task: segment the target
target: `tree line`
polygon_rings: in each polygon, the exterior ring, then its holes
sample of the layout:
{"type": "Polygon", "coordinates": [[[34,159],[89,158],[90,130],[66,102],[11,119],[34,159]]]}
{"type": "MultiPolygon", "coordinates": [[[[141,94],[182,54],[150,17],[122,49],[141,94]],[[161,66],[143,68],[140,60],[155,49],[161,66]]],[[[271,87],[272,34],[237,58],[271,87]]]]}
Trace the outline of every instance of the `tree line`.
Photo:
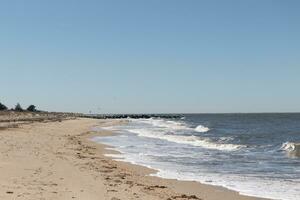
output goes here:
{"type": "MultiPolygon", "coordinates": [[[[27,107],[29,108],[25,109],[23,109],[21,105],[18,103],[17,104],[14,108],[10,109],[11,110],[21,112],[25,111],[34,112],[39,111],[37,110],[35,105],[31,105],[27,107]]],[[[2,111],[9,110],[7,109],[9,108],[0,102],[0,111],[2,111]]]]}

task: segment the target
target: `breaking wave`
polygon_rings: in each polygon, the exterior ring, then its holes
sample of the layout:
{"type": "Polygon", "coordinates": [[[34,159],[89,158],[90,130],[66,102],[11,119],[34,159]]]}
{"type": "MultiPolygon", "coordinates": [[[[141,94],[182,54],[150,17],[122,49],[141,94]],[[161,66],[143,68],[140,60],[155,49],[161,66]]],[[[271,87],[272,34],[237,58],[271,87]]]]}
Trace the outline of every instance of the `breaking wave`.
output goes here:
{"type": "Polygon", "coordinates": [[[300,151],[300,143],[296,144],[298,143],[288,142],[284,142],[286,143],[283,143],[280,149],[286,151],[291,152],[300,151]]]}
{"type": "Polygon", "coordinates": [[[150,131],[146,129],[131,129],[127,131],[137,134],[139,136],[143,137],[154,138],[164,140],[181,144],[186,144],[199,147],[210,149],[220,150],[231,151],[237,150],[245,146],[242,145],[232,144],[227,144],[214,142],[207,138],[203,138],[196,136],[191,135],[191,136],[176,135],[172,135],[166,134],[150,131]]]}
{"type": "Polygon", "coordinates": [[[195,130],[196,132],[205,133],[203,132],[208,132],[210,129],[207,127],[200,125],[196,127],[195,130]]]}
{"type": "Polygon", "coordinates": [[[207,132],[210,130],[209,128],[202,125],[198,125],[195,129],[191,128],[184,123],[182,122],[170,121],[159,119],[154,119],[150,118],[152,119],[136,120],[134,121],[136,121],[147,124],[154,126],[154,127],[167,128],[171,130],[186,130],[198,132],[202,133],[207,132]]]}
{"type": "Polygon", "coordinates": [[[95,141],[104,143],[120,151],[122,156],[115,156],[114,160],[121,160],[148,167],[158,170],[157,176],[174,179],[196,181],[208,184],[222,186],[239,192],[246,195],[275,199],[290,200],[299,199],[300,169],[300,155],[299,114],[252,114],[208,115],[203,114],[199,115],[188,115],[184,118],[178,119],[155,118],[149,119],[127,119],[128,123],[123,123],[118,126],[107,124],[114,127],[109,129],[120,133],[104,137],[95,141]]]}
{"type": "Polygon", "coordinates": [[[186,126],[186,124],[180,122],[170,121],[159,119],[142,119],[144,120],[139,119],[137,120],[133,120],[139,122],[151,125],[155,127],[163,128],[167,128],[173,130],[189,130],[190,128],[186,126]]]}

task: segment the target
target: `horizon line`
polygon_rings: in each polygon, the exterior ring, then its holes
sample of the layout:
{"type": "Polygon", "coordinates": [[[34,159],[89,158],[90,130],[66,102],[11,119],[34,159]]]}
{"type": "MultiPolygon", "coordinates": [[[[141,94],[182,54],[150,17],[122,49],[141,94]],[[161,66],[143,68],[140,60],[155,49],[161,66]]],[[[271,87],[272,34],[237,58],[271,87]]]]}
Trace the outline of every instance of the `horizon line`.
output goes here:
{"type": "Polygon", "coordinates": [[[162,115],[160,114],[169,115],[186,115],[203,114],[300,114],[300,111],[296,111],[294,112],[203,112],[181,113],[180,112],[168,113],[160,112],[162,113],[152,113],[148,112],[142,113],[84,113],[82,114],[93,115],[138,115],[147,114],[152,115],[150,114],[157,115],[162,115]]]}

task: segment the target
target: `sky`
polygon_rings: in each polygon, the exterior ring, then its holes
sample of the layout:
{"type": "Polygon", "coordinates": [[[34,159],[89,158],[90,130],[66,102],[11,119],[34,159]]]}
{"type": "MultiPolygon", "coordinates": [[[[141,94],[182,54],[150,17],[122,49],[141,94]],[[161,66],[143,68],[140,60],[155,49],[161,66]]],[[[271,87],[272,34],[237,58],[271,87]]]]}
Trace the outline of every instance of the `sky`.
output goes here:
{"type": "Polygon", "coordinates": [[[106,113],[209,113],[254,112],[300,112],[300,1],[264,0],[233,1],[199,0],[105,0],[1,0],[0,5],[0,101],[11,108],[18,102],[25,107],[32,104],[43,110],[54,111],[106,113]]]}

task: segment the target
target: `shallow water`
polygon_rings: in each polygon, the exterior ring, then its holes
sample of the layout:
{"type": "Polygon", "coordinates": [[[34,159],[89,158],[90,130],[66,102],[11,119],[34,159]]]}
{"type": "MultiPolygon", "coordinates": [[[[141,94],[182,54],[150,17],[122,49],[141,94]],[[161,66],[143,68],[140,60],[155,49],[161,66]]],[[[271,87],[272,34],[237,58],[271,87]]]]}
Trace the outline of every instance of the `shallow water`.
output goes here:
{"type": "Polygon", "coordinates": [[[121,135],[105,137],[94,137],[94,141],[111,145],[123,153],[122,158],[130,162],[150,167],[160,171],[155,175],[167,178],[175,178],[181,180],[193,180],[214,185],[219,185],[239,191],[243,194],[276,199],[300,199],[300,160],[296,143],[300,141],[300,114],[195,114],[193,115],[186,115],[181,119],[177,120],[155,119],[130,119],[128,124],[120,126],[105,128],[117,131],[121,135]]]}

